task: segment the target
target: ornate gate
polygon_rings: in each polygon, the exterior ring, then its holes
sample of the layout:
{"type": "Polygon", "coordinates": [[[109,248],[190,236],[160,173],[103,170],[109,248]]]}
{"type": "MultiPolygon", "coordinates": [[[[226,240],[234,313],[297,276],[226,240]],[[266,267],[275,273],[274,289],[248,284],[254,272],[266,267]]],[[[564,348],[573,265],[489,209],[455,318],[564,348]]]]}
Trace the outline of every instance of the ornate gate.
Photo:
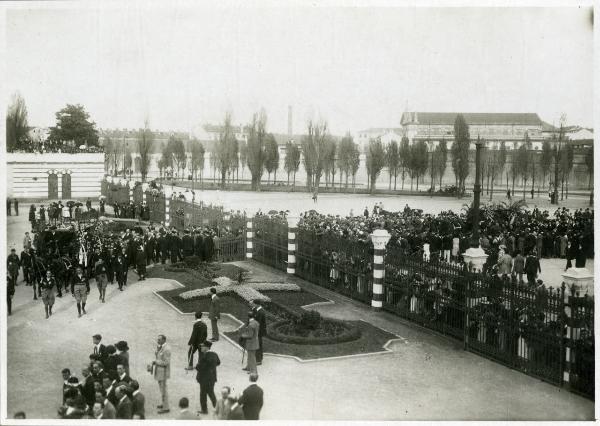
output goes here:
{"type": "Polygon", "coordinates": [[[48,175],[48,199],[52,200],[58,198],[58,178],[57,174],[53,173],[48,175]]]}
{"type": "Polygon", "coordinates": [[[70,173],[63,173],[62,176],[62,198],[66,200],[70,199],[71,197],[71,177],[70,173]]]}

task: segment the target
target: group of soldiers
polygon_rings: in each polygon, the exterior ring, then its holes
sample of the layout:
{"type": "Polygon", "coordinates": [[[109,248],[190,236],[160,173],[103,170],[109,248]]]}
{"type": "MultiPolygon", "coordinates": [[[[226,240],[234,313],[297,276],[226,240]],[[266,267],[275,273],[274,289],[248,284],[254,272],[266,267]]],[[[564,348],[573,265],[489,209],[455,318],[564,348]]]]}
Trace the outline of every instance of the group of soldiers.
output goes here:
{"type": "MultiPolygon", "coordinates": [[[[23,250],[20,257],[13,248],[7,260],[8,284],[10,289],[9,304],[21,268],[26,285],[33,287],[33,299],[43,298],[46,309],[51,308],[54,301],[54,286],[59,297],[70,292],[76,296],[76,281],[84,281],[87,289],[80,298],[85,299],[89,292],[89,279],[95,278],[99,293],[99,300],[104,301],[107,284],[117,283],[122,292],[127,284],[127,275],[130,268],[135,268],[140,280],[146,279],[146,266],[155,263],[177,263],[190,256],[196,256],[203,261],[212,261],[215,251],[215,231],[208,227],[195,227],[184,231],[182,235],[176,230],[161,227],[157,229],[152,224],[147,228],[127,229],[119,233],[113,232],[100,232],[99,228],[90,227],[76,234],[73,226],[73,240],[67,245],[56,233],[56,227],[50,227],[42,241],[36,233],[34,241],[26,234],[23,250]]],[[[82,300],[83,308],[86,300],[82,300]]]]}

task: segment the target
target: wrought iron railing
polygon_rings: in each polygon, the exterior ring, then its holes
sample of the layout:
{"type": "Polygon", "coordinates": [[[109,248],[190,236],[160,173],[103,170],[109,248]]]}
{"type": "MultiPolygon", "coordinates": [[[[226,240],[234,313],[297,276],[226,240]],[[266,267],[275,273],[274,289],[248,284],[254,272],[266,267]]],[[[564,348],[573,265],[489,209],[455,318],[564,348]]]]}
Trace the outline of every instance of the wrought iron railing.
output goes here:
{"type": "Polygon", "coordinates": [[[256,216],[253,220],[253,229],[254,233],[253,242],[253,257],[260,262],[281,270],[287,270],[287,225],[286,220],[278,217],[261,216],[256,216]]]}

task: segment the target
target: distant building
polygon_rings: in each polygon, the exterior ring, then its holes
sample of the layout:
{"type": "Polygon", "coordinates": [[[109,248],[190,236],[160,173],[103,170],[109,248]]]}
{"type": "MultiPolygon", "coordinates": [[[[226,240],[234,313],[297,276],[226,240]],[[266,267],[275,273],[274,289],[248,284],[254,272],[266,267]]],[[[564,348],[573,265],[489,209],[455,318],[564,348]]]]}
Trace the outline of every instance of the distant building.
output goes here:
{"type": "MultiPolygon", "coordinates": [[[[508,150],[518,149],[524,140],[525,134],[527,134],[532,144],[532,149],[541,150],[544,138],[549,125],[543,122],[536,113],[461,113],[469,126],[470,137],[474,142],[479,136],[486,141],[489,148],[497,150],[503,141],[508,150]]],[[[454,122],[459,113],[421,112],[404,112],[401,118],[402,134],[407,136],[411,144],[417,141],[423,141],[430,142],[435,147],[441,140],[454,141],[454,122]]]]}
{"type": "Polygon", "coordinates": [[[28,130],[28,135],[31,141],[35,143],[42,143],[46,141],[49,136],[50,132],[50,129],[46,127],[33,127],[28,130]]]}
{"type": "Polygon", "coordinates": [[[354,139],[357,144],[362,147],[365,147],[369,144],[370,140],[375,140],[379,138],[381,139],[382,143],[387,144],[393,140],[400,143],[403,133],[403,128],[370,128],[356,132],[354,139]]]}

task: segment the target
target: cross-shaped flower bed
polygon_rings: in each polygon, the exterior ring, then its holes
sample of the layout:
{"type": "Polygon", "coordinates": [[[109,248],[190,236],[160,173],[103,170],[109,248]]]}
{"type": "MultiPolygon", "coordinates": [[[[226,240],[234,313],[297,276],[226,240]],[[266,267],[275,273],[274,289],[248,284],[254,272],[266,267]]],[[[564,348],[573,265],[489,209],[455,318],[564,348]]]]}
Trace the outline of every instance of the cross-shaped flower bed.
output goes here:
{"type": "MultiPolygon", "coordinates": [[[[212,281],[217,284],[214,288],[216,289],[218,295],[234,293],[239,296],[244,300],[248,302],[258,300],[268,302],[272,300],[260,291],[287,291],[298,292],[302,290],[298,285],[290,283],[262,282],[252,282],[240,284],[227,277],[218,277],[212,281]]],[[[210,294],[210,288],[201,288],[184,292],[179,295],[182,299],[187,300],[199,298],[207,298],[210,294]]]]}

